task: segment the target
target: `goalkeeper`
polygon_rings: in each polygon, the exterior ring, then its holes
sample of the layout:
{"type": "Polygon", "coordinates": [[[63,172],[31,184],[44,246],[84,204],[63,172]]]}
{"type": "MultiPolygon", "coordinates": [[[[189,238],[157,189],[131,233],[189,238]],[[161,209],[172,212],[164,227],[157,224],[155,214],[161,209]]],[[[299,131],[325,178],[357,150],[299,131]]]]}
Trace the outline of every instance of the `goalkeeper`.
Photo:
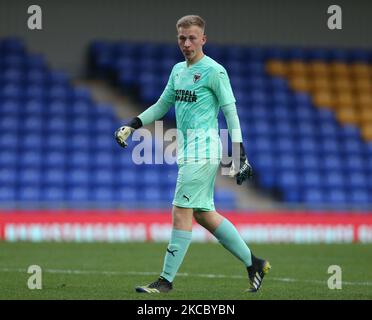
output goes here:
{"type": "Polygon", "coordinates": [[[165,89],[158,101],[125,126],[118,129],[115,133],[116,140],[123,147],[127,146],[126,141],[132,132],[163,117],[173,104],[175,105],[178,134],[177,138],[178,150],[178,178],[173,202],[172,217],[173,227],[170,240],[165,255],[163,269],[158,280],[148,285],[136,287],[137,292],[153,293],[168,292],[173,288],[173,281],[188,249],[192,236],[192,217],[216,237],[220,243],[243,263],[247,269],[250,286],[248,292],[256,292],[261,286],[263,278],[270,268],[269,262],[255,257],[250,250],[232,223],[215,211],[214,202],[214,189],[215,179],[221,157],[221,144],[218,132],[217,116],[221,107],[225,116],[233,146],[233,159],[229,174],[236,178],[239,185],[252,176],[252,170],[244,151],[240,126],[235,104],[235,100],[226,70],[218,63],[203,53],[203,46],[207,41],[204,33],[205,23],[201,16],[189,15],[179,19],[176,26],[178,34],[178,45],[184,56],[186,61],[178,63],[174,66],[165,89]]]}

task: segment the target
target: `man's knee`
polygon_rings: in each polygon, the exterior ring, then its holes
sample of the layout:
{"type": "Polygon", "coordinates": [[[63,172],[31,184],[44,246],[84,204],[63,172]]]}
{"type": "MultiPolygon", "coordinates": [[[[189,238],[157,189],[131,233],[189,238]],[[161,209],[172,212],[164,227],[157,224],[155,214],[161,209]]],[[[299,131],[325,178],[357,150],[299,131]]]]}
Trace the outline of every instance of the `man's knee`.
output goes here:
{"type": "Polygon", "coordinates": [[[201,211],[194,211],[193,214],[196,222],[211,232],[215,232],[214,231],[219,225],[223,219],[223,215],[222,217],[218,212],[214,211],[203,212],[201,211]]]}
{"type": "Polygon", "coordinates": [[[205,223],[205,212],[199,211],[194,211],[193,214],[195,221],[199,224],[203,226],[205,223]]]}

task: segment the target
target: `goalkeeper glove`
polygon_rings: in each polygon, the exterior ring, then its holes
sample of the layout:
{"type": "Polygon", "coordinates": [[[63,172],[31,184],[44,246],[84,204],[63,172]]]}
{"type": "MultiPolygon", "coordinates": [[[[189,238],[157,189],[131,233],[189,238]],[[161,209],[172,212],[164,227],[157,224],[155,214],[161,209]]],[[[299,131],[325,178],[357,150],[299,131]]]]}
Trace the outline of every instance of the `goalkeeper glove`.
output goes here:
{"type": "Polygon", "coordinates": [[[131,134],[137,129],[141,127],[142,127],[142,121],[137,117],[133,119],[129,122],[129,123],[121,127],[115,131],[115,138],[117,142],[121,147],[126,148],[128,145],[126,141],[131,134]]]}
{"type": "Polygon", "coordinates": [[[230,177],[236,177],[237,185],[241,185],[245,180],[250,179],[253,177],[253,170],[250,164],[249,163],[245,153],[243,143],[233,143],[233,159],[232,164],[230,168],[230,177]],[[240,152],[239,151],[239,155],[234,155],[234,149],[237,150],[234,148],[239,148],[240,152]]]}

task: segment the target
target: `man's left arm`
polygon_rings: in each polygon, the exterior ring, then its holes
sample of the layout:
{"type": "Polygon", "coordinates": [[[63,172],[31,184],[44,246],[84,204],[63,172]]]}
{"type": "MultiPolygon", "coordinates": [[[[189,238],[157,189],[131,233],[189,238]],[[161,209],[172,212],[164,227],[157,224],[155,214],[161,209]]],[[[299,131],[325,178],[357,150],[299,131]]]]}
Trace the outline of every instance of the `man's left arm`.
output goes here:
{"type": "Polygon", "coordinates": [[[249,163],[244,149],[239,119],[235,103],[236,102],[227,72],[223,67],[211,71],[210,84],[211,89],[215,94],[218,100],[218,103],[222,110],[226,119],[227,124],[232,143],[232,154],[233,158],[232,165],[230,169],[230,176],[237,177],[237,183],[240,185],[247,179],[252,177],[253,171],[251,166],[249,163]]]}
{"type": "Polygon", "coordinates": [[[239,119],[235,103],[232,103],[221,107],[226,120],[229,132],[232,142],[232,155],[233,161],[230,170],[230,176],[237,178],[237,184],[241,185],[246,179],[250,179],[253,175],[253,171],[251,166],[248,161],[244,148],[242,140],[242,136],[239,119]]]}

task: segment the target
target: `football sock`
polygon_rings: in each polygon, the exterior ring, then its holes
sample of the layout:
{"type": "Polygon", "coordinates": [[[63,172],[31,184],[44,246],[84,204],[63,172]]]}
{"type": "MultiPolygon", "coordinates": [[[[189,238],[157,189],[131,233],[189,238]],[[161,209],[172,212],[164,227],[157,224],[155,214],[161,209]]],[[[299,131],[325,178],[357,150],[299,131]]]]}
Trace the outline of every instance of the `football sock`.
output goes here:
{"type": "Polygon", "coordinates": [[[237,230],[231,222],[225,218],[220,224],[214,232],[214,235],[223,246],[235,256],[239,259],[244,263],[246,267],[252,266],[252,257],[250,249],[248,247],[237,230]]]}
{"type": "Polygon", "coordinates": [[[163,270],[160,276],[171,282],[172,282],[182,262],[190,244],[192,236],[192,232],[183,230],[173,229],[172,232],[170,241],[168,245],[167,251],[165,255],[163,270]]]}

